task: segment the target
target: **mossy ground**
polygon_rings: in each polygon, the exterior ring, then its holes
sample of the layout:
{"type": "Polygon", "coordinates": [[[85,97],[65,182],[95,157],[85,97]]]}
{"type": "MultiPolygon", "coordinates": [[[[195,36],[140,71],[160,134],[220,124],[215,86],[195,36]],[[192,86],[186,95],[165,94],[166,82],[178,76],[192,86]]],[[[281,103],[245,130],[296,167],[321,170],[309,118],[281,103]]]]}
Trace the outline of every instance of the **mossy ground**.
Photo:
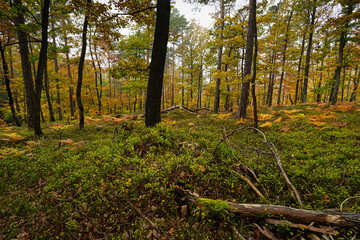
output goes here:
{"type": "MultiPolygon", "coordinates": [[[[275,160],[260,135],[250,130],[239,131],[222,143],[212,156],[212,150],[225,134],[244,125],[231,114],[216,115],[204,112],[194,116],[179,109],[162,115],[163,123],[153,128],[145,128],[143,120],[116,119],[110,116],[87,118],[85,129],[79,130],[76,121],[72,121],[43,125],[45,137],[37,140],[25,127],[1,127],[0,147],[0,239],[24,238],[29,239],[206,239],[236,239],[233,226],[244,236],[256,238],[259,233],[252,223],[265,224],[262,219],[240,219],[230,214],[223,208],[201,203],[191,207],[184,213],[176,200],[173,189],[179,186],[197,193],[204,198],[225,200],[241,203],[267,203],[298,207],[275,164],[275,160]],[[260,199],[256,193],[232,171],[246,173],[242,167],[243,163],[253,169],[259,180],[257,187],[265,196],[265,200],[260,199]],[[161,237],[139,213],[136,208],[158,226],[161,232],[161,237]],[[122,127],[126,121],[128,127],[122,127]]],[[[305,208],[319,210],[339,207],[345,199],[360,195],[360,107],[355,104],[345,104],[334,107],[310,104],[293,107],[278,107],[270,109],[260,109],[261,129],[274,144],[282,158],[284,169],[304,200],[305,208]]],[[[267,226],[281,239],[288,239],[298,234],[306,238],[310,232],[286,227],[267,226]]],[[[359,227],[349,229],[336,229],[341,232],[337,239],[355,239],[360,236],[359,227]]],[[[360,198],[355,197],[348,200],[342,206],[345,211],[360,212],[360,198]]],[[[250,173],[248,178],[256,182],[250,173]]]]}

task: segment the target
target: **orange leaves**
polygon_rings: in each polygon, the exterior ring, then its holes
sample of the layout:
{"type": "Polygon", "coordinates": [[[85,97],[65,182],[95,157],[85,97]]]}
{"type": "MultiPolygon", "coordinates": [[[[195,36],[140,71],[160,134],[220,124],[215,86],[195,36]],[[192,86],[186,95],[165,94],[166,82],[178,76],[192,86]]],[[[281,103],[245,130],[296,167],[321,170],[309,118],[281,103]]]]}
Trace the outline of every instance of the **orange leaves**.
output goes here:
{"type": "Polygon", "coordinates": [[[71,139],[68,139],[64,140],[60,140],[60,143],[65,143],[70,145],[80,150],[81,149],[85,149],[86,146],[85,145],[84,141],[82,141],[76,142],[71,139]]]}
{"type": "Polygon", "coordinates": [[[5,141],[16,142],[17,142],[24,139],[25,138],[21,136],[14,132],[10,133],[3,133],[1,136],[1,140],[5,141]]]}

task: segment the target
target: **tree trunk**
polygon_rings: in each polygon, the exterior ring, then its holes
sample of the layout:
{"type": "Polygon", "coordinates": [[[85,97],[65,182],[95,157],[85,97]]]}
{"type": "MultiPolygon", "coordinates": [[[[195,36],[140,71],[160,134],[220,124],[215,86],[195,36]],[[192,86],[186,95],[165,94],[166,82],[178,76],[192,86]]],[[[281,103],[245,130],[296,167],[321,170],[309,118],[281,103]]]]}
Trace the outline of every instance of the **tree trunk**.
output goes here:
{"type": "Polygon", "coordinates": [[[254,37],[255,45],[253,61],[253,71],[252,82],[251,87],[252,85],[251,91],[252,89],[253,107],[254,125],[255,128],[258,128],[258,123],[257,106],[256,91],[255,87],[256,75],[257,71],[256,70],[257,61],[258,47],[257,31],[257,27],[255,23],[255,32],[254,37]]]}
{"type": "MultiPolygon", "coordinates": [[[[346,38],[348,25],[349,25],[349,20],[347,20],[344,27],[341,32],[340,36],[339,47],[339,54],[337,66],[335,72],[335,82],[333,88],[332,95],[331,93],[330,99],[331,105],[335,105],[337,101],[338,94],[340,82],[341,68],[342,70],[343,60],[344,50],[347,40],[346,38]]],[[[347,14],[348,15],[352,14],[353,9],[353,5],[349,4],[351,5],[348,5],[347,14]]]]}
{"type": "MultiPolygon", "coordinates": [[[[101,98],[100,87],[98,85],[98,79],[99,73],[95,63],[95,60],[93,56],[92,46],[91,37],[91,32],[90,30],[89,43],[89,49],[92,63],[94,70],[94,77],[96,92],[96,94],[98,102],[98,114],[101,114],[101,98]]],[[[91,30],[91,27],[90,28],[91,30]]]]}
{"type": "MultiPolygon", "coordinates": [[[[219,37],[220,41],[220,45],[218,48],[217,65],[217,69],[218,73],[221,73],[221,69],[222,53],[222,49],[223,47],[221,43],[223,37],[224,23],[224,0],[220,0],[220,32],[219,37]]],[[[220,100],[220,92],[221,78],[217,76],[216,81],[215,95],[214,102],[214,113],[218,113],[219,112],[220,100]]]]}
{"type": "MultiPolygon", "coordinates": [[[[300,209],[283,206],[264,204],[244,204],[222,201],[222,204],[224,204],[228,207],[227,211],[234,214],[242,217],[263,218],[278,218],[309,224],[314,223],[322,225],[327,225],[343,227],[359,226],[360,222],[360,217],[359,213],[345,212],[333,210],[317,211],[300,209]]],[[[178,201],[182,204],[188,204],[197,203],[198,201],[209,202],[207,198],[201,198],[187,190],[184,190],[180,188],[176,188],[175,191],[178,201]]]]}
{"type": "MultiPolygon", "coordinates": [[[[56,77],[55,79],[56,83],[57,97],[57,102],[56,100],[57,106],[58,117],[61,122],[62,118],[62,114],[61,99],[60,93],[59,76],[58,78],[59,70],[57,54],[57,48],[55,34],[52,37],[53,45],[55,50],[54,55],[55,53],[54,60],[54,65],[56,77]]],[[[54,23],[52,21],[52,30],[55,31],[54,23]]]]}
{"type": "MultiPolygon", "coordinates": [[[[74,117],[75,111],[75,103],[73,97],[73,89],[72,84],[73,86],[73,81],[71,72],[70,61],[69,53],[67,50],[65,54],[66,57],[67,73],[70,81],[69,86],[69,99],[70,107],[71,117],[74,117]]],[[[65,48],[68,48],[67,36],[65,34],[64,38],[64,42],[65,48]]],[[[65,24],[64,20],[63,19],[63,24],[65,24]]]]}
{"type": "Polygon", "coordinates": [[[293,10],[291,10],[290,15],[288,19],[286,30],[286,33],[284,43],[283,55],[282,62],[282,69],[279,86],[278,97],[277,104],[280,105],[281,94],[283,82],[284,75],[285,71],[284,71],[286,59],[286,53],[288,41],[289,35],[289,31],[290,23],[292,18],[293,12],[293,10]]]}
{"type": "Polygon", "coordinates": [[[350,102],[355,101],[356,101],[356,94],[358,86],[358,85],[360,78],[360,70],[358,76],[356,77],[358,69],[358,65],[357,64],[355,70],[354,83],[354,87],[350,97],[350,101],[349,99],[350,102]]]}
{"type": "Polygon", "coordinates": [[[45,92],[48,105],[50,120],[50,122],[55,122],[55,119],[52,105],[49,87],[49,83],[48,70],[47,61],[45,64],[45,70],[44,68],[45,73],[44,80],[44,90],[45,92]]]}
{"type": "Polygon", "coordinates": [[[20,116],[17,116],[14,106],[14,102],[12,96],[10,85],[10,81],[7,63],[6,63],[4,51],[5,51],[4,46],[3,48],[2,43],[0,40],[0,47],[2,62],[3,73],[5,81],[6,88],[8,96],[10,109],[11,109],[12,117],[12,122],[16,124],[17,126],[21,126],[21,121],[19,117],[20,116]]]}
{"type": "MultiPolygon", "coordinates": [[[[33,107],[31,107],[35,105],[35,98],[34,100],[35,93],[33,80],[33,76],[31,67],[31,63],[29,59],[29,48],[27,38],[27,34],[23,30],[23,26],[25,23],[25,19],[23,13],[19,10],[15,19],[15,23],[17,30],[17,35],[19,43],[19,49],[20,53],[22,70],[25,93],[26,105],[27,113],[27,117],[28,129],[33,128],[33,117],[34,119],[33,107]]],[[[21,0],[14,0],[14,7],[18,9],[23,9],[22,2],[21,0]]]]}
{"type": "Polygon", "coordinates": [[[161,122],[160,110],[161,106],[161,96],[163,85],[163,79],[166,56],[169,30],[170,8],[170,0],[157,0],[157,8],[156,21],[154,41],[153,46],[150,67],[149,77],[147,91],[147,96],[145,110],[145,123],[147,127],[155,126],[157,123],[161,122]]]}
{"type": "Polygon", "coordinates": [[[299,94],[299,90],[301,87],[301,83],[300,85],[301,79],[301,69],[303,54],[305,46],[305,40],[306,38],[307,26],[304,32],[304,35],[303,35],[301,48],[299,60],[297,74],[297,78],[295,94],[294,104],[296,104],[299,98],[299,96],[302,96],[299,94]]]}
{"type": "Polygon", "coordinates": [[[324,62],[322,59],[321,64],[321,69],[319,81],[318,85],[318,89],[317,98],[316,100],[319,104],[321,101],[321,95],[320,90],[322,82],[323,72],[322,72],[323,70],[324,62]]]}
{"type": "Polygon", "coordinates": [[[312,44],[314,29],[315,18],[316,12],[316,0],[313,0],[313,8],[311,18],[310,28],[308,44],[307,48],[305,64],[304,77],[303,89],[302,96],[302,101],[303,103],[307,102],[307,94],[308,82],[310,66],[310,61],[312,44]]]}
{"type": "Polygon", "coordinates": [[[240,104],[238,113],[238,117],[241,118],[246,118],[246,111],[248,103],[249,92],[250,88],[250,81],[249,76],[250,78],[253,53],[254,38],[256,29],[256,0],[249,0],[249,17],[248,26],[247,39],[246,48],[245,63],[244,76],[245,78],[242,87],[240,100],[240,104]]]}
{"type": "MultiPolygon", "coordinates": [[[[84,126],[84,108],[82,102],[81,96],[81,92],[83,77],[83,71],[85,58],[87,41],[87,35],[88,17],[86,14],[85,16],[82,33],[82,46],[79,64],[78,71],[78,79],[76,93],[77,102],[79,110],[80,121],[79,122],[79,127],[81,130],[84,126]]],[[[90,7],[91,1],[92,0],[87,0],[87,8],[90,7]]]]}

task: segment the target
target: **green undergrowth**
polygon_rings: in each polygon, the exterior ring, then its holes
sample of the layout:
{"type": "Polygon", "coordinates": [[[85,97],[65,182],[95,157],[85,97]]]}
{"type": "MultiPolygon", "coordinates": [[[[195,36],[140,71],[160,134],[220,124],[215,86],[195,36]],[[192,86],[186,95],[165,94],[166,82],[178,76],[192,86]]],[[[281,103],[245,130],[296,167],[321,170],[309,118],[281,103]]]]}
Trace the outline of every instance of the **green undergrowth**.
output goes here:
{"type": "MultiPolygon", "coordinates": [[[[271,204],[299,207],[276,166],[274,156],[263,140],[263,136],[250,129],[239,130],[220,144],[212,155],[216,144],[233,130],[245,126],[230,114],[216,115],[203,112],[195,116],[179,109],[163,115],[163,123],[151,128],[145,128],[143,120],[133,121],[133,125],[115,124],[101,118],[79,131],[76,121],[44,125],[45,137],[37,139],[25,128],[6,127],[1,130],[0,189],[0,239],[24,238],[31,239],[226,239],[236,239],[236,232],[255,239],[259,232],[253,224],[266,225],[264,220],[242,218],[229,213],[227,204],[223,202],[271,204]],[[175,193],[178,188],[196,193],[201,197],[197,204],[185,206],[175,193]],[[248,184],[241,180],[236,172],[245,176],[253,182],[266,198],[261,199],[248,184]],[[248,171],[244,165],[252,169],[259,181],[248,171]],[[158,230],[153,228],[147,218],[157,225],[158,230]]],[[[299,105],[296,109],[306,116],[293,119],[291,114],[285,115],[281,110],[295,110],[290,108],[259,109],[262,114],[273,114],[272,126],[260,128],[269,141],[273,142],[282,160],[284,169],[303,199],[304,208],[317,210],[342,208],[347,211],[360,213],[360,150],[360,114],[356,105],[351,112],[331,111],[337,118],[323,120],[325,124],[318,127],[307,120],[307,115],[323,114],[328,106],[299,105]],[[281,116],[283,120],[275,121],[281,116]]],[[[310,232],[305,229],[292,229],[287,226],[266,226],[281,239],[289,239],[297,234],[307,239],[310,232]]],[[[337,239],[355,239],[360,236],[359,227],[338,229],[337,239]]]]}

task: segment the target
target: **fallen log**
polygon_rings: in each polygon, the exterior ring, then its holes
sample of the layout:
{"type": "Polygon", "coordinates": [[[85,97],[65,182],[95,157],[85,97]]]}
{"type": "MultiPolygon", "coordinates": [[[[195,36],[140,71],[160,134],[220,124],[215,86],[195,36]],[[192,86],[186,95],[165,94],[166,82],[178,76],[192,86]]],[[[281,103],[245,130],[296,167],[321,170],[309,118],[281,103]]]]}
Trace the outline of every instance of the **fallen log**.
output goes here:
{"type": "MultiPolygon", "coordinates": [[[[313,222],[317,224],[335,226],[345,227],[360,226],[360,213],[343,212],[331,210],[324,211],[304,210],[283,206],[264,204],[244,204],[222,201],[223,204],[227,205],[227,211],[243,217],[266,218],[279,218],[300,223],[309,224],[313,222]]],[[[184,203],[210,202],[216,200],[201,198],[195,193],[185,190],[178,186],[175,190],[178,200],[184,203]]]]}

